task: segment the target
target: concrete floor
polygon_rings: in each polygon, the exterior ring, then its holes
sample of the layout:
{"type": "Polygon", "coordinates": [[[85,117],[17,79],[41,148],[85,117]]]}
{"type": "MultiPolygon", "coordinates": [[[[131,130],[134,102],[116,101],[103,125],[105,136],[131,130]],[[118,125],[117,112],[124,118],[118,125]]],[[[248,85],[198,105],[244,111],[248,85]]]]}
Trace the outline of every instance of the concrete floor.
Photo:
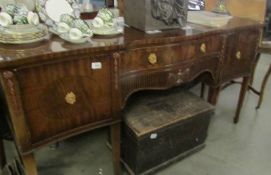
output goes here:
{"type": "MultiPolygon", "coordinates": [[[[271,80],[267,86],[266,94],[263,105],[259,111],[254,110],[257,103],[258,97],[250,91],[247,95],[242,113],[240,122],[237,126],[231,122],[235,112],[240,85],[233,85],[221,92],[220,98],[216,109],[216,113],[211,122],[209,130],[209,135],[206,142],[206,148],[199,152],[157,173],[157,175],[250,175],[271,175],[271,110],[271,90],[270,92],[271,80]]],[[[113,169],[111,161],[111,153],[105,145],[107,133],[105,129],[96,131],[72,138],[60,143],[60,147],[56,149],[53,147],[44,148],[36,152],[36,157],[38,164],[38,169],[41,175],[112,175],[113,169]]],[[[259,86],[261,80],[271,61],[271,56],[263,54],[256,72],[255,84],[259,86]]],[[[14,147],[11,142],[7,142],[9,161],[15,154],[14,147]]],[[[193,91],[198,92],[198,86],[193,91]]],[[[127,174],[124,170],[123,174],[127,174]]]]}

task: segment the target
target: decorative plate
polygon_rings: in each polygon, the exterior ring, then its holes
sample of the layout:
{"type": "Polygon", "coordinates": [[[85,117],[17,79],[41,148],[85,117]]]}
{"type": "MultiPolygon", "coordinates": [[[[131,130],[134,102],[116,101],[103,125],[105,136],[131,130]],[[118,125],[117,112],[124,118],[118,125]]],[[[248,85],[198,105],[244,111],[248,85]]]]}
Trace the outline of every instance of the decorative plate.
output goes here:
{"type": "Polygon", "coordinates": [[[79,0],[37,0],[36,7],[38,12],[41,19],[47,26],[55,28],[57,23],[60,22],[60,17],[62,14],[66,14],[70,15],[75,18],[79,18],[80,16],[80,7],[78,1],[79,0]]]}

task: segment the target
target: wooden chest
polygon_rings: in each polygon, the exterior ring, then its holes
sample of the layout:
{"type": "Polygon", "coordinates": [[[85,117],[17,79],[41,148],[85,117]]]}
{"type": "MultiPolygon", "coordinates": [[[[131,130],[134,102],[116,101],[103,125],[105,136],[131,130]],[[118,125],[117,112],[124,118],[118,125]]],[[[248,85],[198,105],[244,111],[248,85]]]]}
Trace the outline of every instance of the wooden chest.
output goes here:
{"type": "Polygon", "coordinates": [[[184,90],[179,88],[176,88],[169,91],[150,92],[142,93],[133,98],[128,104],[124,114],[124,119],[122,141],[122,158],[126,167],[131,174],[147,174],[155,171],[198,150],[204,146],[204,142],[207,136],[207,131],[211,115],[213,114],[213,107],[209,104],[193,94],[184,90]]]}

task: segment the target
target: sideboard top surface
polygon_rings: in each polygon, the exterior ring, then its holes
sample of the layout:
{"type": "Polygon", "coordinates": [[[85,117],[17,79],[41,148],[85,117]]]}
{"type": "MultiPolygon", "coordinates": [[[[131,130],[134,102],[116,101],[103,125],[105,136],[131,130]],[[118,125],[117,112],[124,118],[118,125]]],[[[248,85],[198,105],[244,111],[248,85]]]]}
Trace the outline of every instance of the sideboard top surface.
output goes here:
{"type": "Polygon", "coordinates": [[[229,21],[227,25],[219,28],[214,28],[193,24],[189,24],[190,28],[186,29],[179,29],[169,30],[154,34],[148,34],[135,29],[126,27],[123,35],[108,37],[95,37],[92,39],[92,43],[78,44],[72,44],[68,43],[56,36],[52,36],[50,40],[44,41],[42,42],[24,45],[12,45],[0,44],[0,69],[16,68],[20,66],[26,66],[29,64],[40,64],[47,61],[57,61],[62,59],[73,58],[84,55],[85,56],[90,55],[110,53],[123,50],[156,45],[180,42],[187,39],[196,38],[212,34],[220,34],[224,32],[229,32],[233,30],[240,30],[244,28],[260,28],[261,24],[251,20],[234,17],[229,21]]]}

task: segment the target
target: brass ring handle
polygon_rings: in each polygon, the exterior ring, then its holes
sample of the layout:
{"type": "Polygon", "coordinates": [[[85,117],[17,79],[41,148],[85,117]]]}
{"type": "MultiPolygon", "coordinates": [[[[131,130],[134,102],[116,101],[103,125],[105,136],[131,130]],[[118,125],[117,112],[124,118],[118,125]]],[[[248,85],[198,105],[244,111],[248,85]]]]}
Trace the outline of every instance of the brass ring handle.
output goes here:
{"type": "Polygon", "coordinates": [[[206,53],[206,48],[207,48],[205,43],[202,43],[200,47],[200,51],[203,53],[206,53]]]}
{"type": "Polygon", "coordinates": [[[75,104],[76,102],[76,95],[72,92],[70,92],[66,94],[65,99],[66,103],[70,104],[71,105],[75,104]]]}
{"type": "Polygon", "coordinates": [[[239,61],[242,57],[242,54],[239,50],[237,53],[236,51],[236,57],[239,61]]]}
{"type": "Polygon", "coordinates": [[[157,61],[157,57],[155,53],[151,53],[148,58],[149,63],[153,65],[157,63],[158,59],[157,61]]]}

